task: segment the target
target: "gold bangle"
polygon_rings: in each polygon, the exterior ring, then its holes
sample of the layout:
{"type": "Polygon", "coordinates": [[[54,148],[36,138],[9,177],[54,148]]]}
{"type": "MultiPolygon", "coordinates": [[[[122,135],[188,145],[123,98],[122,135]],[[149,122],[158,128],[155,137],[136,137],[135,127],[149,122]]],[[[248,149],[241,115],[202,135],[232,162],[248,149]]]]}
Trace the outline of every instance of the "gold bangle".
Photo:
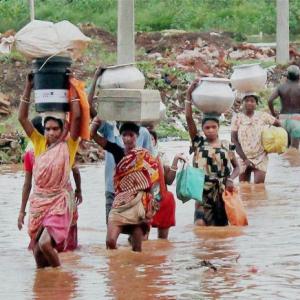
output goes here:
{"type": "Polygon", "coordinates": [[[76,99],[72,99],[71,102],[79,102],[81,100],[77,98],[76,99]]]}
{"type": "Polygon", "coordinates": [[[19,101],[22,102],[23,102],[27,104],[31,104],[30,103],[29,101],[21,100],[19,101]]]}
{"type": "Polygon", "coordinates": [[[173,168],[171,165],[170,170],[176,172],[177,172],[178,168],[179,167],[173,168]]]}
{"type": "Polygon", "coordinates": [[[20,99],[21,103],[22,102],[30,103],[30,99],[28,98],[26,98],[22,96],[20,99]]]}

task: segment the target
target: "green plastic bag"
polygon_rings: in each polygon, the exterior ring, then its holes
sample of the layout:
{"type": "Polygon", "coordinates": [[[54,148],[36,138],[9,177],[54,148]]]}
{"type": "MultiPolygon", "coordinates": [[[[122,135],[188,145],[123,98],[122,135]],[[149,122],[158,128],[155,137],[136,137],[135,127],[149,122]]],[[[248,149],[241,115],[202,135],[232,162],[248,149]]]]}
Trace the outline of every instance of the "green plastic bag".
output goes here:
{"type": "Polygon", "coordinates": [[[202,202],[202,198],[204,185],[205,175],[204,171],[201,169],[192,167],[188,165],[184,165],[181,171],[177,173],[176,180],[176,190],[177,198],[184,203],[192,199],[197,201],[202,202]]]}

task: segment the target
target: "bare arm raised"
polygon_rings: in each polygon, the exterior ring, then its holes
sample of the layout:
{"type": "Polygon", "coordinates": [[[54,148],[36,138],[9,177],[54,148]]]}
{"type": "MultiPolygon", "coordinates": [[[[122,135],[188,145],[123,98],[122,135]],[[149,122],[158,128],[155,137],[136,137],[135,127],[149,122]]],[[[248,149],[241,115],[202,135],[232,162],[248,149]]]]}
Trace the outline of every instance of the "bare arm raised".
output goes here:
{"type": "Polygon", "coordinates": [[[90,112],[91,118],[94,118],[97,114],[97,113],[94,107],[93,108],[93,103],[96,86],[98,78],[101,76],[105,69],[100,66],[96,69],[93,79],[89,92],[88,96],[88,100],[90,107],[90,112]]]}
{"type": "Polygon", "coordinates": [[[30,97],[32,88],[33,88],[33,74],[29,73],[26,78],[25,89],[24,87],[23,95],[21,98],[18,115],[18,119],[26,134],[29,138],[31,136],[34,130],[34,128],[29,118],[30,97]]]}
{"type": "Polygon", "coordinates": [[[70,127],[70,134],[71,138],[75,141],[78,140],[78,139],[80,135],[80,130],[81,114],[81,110],[80,106],[79,97],[76,91],[72,86],[71,88],[71,95],[70,110],[71,114],[70,127]]]}
{"type": "Polygon", "coordinates": [[[91,126],[91,130],[90,134],[92,139],[99,145],[104,149],[107,143],[107,139],[103,137],[100,136],[97,132],[97,131],[101,125],[101,121],[99,117],[95,117],[92,122],[91,126]]]}
{"type": "Polygon", "coordinates": [[[192,114],[192,103],[191,101],[192,99],[191,95],[194,90],[197,86],[199,82],[199,80],[195,80],[189,88],[187,92],[187,99],[185,102],[185,111],[187,124],[190,137],[192,141],[193,141],[197,134],[197,128],[194,120],[192,114]]]}

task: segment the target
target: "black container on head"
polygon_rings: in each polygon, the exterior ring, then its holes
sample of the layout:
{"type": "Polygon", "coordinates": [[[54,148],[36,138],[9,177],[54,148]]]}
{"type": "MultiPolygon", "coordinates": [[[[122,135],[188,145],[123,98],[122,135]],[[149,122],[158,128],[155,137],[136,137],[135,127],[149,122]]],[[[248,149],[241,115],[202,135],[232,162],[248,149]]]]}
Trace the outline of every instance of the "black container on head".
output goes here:
{"type": "Polygon", "coordinates": [[[33,62],[34,84],[35,108],[37,112],[54,111],[60,111],[64,112],[69,111],[69,104],[67,96],[69,85],[67,70],[70,68],[72,61],[70,58],[66,57],[55,56],[50,58],[47,57],[35,59],[33,62]]]}

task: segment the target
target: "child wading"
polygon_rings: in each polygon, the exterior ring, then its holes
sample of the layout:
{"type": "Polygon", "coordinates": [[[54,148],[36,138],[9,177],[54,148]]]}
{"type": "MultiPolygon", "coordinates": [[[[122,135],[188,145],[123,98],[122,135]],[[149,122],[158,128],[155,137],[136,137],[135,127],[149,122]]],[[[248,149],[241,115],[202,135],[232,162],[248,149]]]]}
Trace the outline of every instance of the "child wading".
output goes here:
{"type": "Polygon", "coordinates": [[[239,175],[239,169],[234,150],[235,147],[228,141],[219,139],[219,120],[218,116],[210,115],[205,115],[202,122],[202,127],[203,135],[198,134],[197,128],[192,116],[191,94],[199,82],[195,81],[188,90],[185,105],[186,118],[190,137],[192,142],[192,149],[194,153],[193,163],[194,167],[201,168],[205,171],[205,179],[203,197],[203,203],[196,202],[194,218],[195,224],[201,226],[224,226],[228,225],[222,194],[224,190],[233,191],[234,186],[232,181],[239,175]]]}

